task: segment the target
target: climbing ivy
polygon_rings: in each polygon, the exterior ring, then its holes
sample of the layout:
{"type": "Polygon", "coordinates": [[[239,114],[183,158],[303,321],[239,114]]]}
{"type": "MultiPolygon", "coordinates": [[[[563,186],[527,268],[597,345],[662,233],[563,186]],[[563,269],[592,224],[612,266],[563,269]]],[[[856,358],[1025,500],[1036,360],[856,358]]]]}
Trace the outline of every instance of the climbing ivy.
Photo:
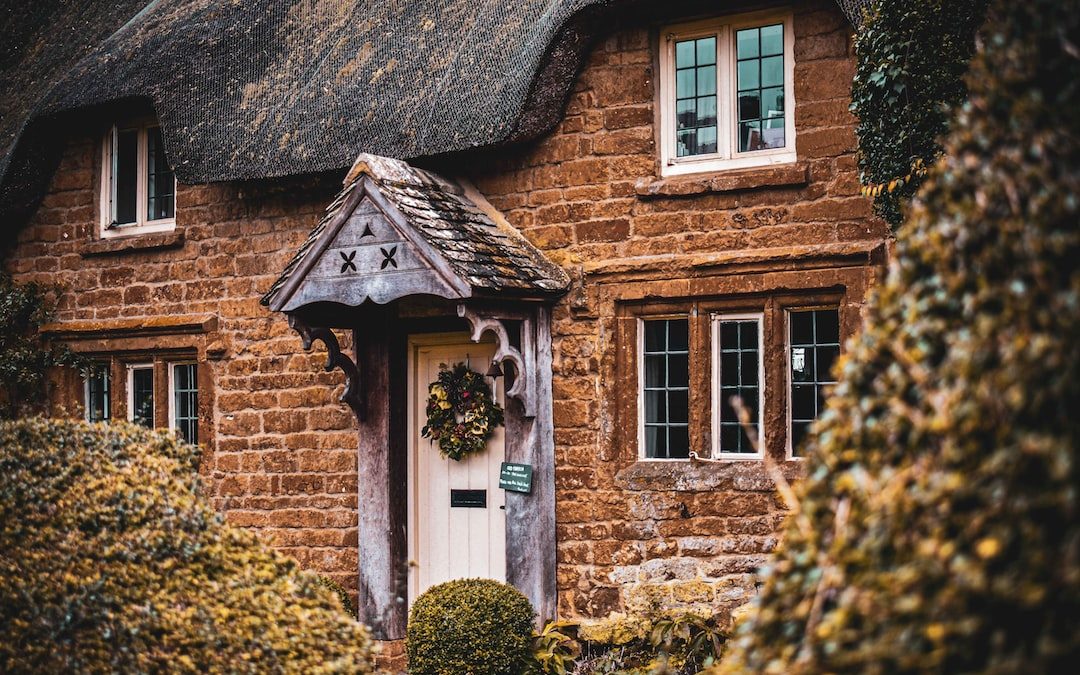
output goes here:
{"type": "Polygon", "coordinates": [[[975,34],[985,18],[987,0],[921,0],[917,2],[895,2],[888,0],[873,0],[868,9],[863,28],[856,37],[857,69],[853,83],[851,110],[858,116],[859,164],[864,193],[874,198],[875,211],[894,227],[900,225],[902,204],[914,194],[927,172],[941,154],[940,138],[947,130],[950,110],[964,101],[966,94],[964,75],[973,50],[975,34]]]}
{"type": "Polygon", "coordinates": [[[8,274],[0,273],[0,419],[11,419],[39,410],[44,406],[47,369],[58,366],[78,367],[83,360],[65,347],[47,345],[42,339],[39,329],[49,318],[51,308],[48,302],[46,288],[34,283],[24,284],[17,283],[8,274]]]}

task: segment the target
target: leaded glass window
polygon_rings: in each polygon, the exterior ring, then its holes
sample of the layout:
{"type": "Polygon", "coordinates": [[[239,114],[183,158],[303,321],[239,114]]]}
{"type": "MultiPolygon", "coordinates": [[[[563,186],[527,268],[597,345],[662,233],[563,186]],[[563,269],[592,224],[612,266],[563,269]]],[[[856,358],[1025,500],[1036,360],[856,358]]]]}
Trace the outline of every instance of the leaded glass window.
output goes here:
{"type": "Polygon", "coordinates": [[[839,316],[837,308],[791,311],[788,315],[789,332],[790,439],[793,456],[798,456],[800,445],[810,426],[818,417],[823,409],[827,387],[836,383],[831,370],[840,353],[839,316]]]}
{"type": "Polygon", "coordinates": [[[738,152],[746,152],[785,147],[784,36],[784,25],[780,23],[736,31],[736,65],[738,125],[738,152]]]}
{"type": "Polygon", "coordinates": [[[108,362],[98,362],[91,364],[86,374],[85,387],[85,399],[86,419],[91,422],[109,421],[111,417],[110,396],[110,370],[108,362]]]}
{"type": "Polygon", "coordinates": [[[172,416],[173,426],[187,442],[194,444],[198,443],[198,392],[196,364],[188,363],[186,364],[173,364],[171,381],[172,395],[172,416]]]}
{"type": "Polygon", "coordinates": [[[133,122],[120,126],[115,126],[109,132],[105,146],[103,167],[102,222],[102,237],[124,236],[140,232],[162,232],[174,229],[176,181],[166,155],[161,127],[152,122],[133,122]]]}
{"type": "Polygon", "coordinates": [[[154,428],[154,372],[152,364],[144,366],[131,366],[129,372],[130,404],[129,416],[132,422],[150,428],[154,428]]]}
{"type": "Polygon", "coordinates": [[[643,367],[644,453],[646,458],[661,459],[687,458],[689,454],[689,324],[686,318],[643,320],[643,367]]]}
{"type": "Polygon", "coordinates": [[[717,37],[713,35],[701,38],[679,41],[675,44],[676,89],[677,156],[685,156],[717,153],[717,116],[717,37]]]}
{"type": "Polygon", "coordinates": [[[719,437],[719,451],[723,454],[741,454],[753,455],[757,452],[738,416],[731,399],[738,397],[749,413],[749,422],[760,440],[762,391],[762,320],[760,315],[718,316],[714,333],[717,355],[716,370],[719,413],[716,420],[719,437]]]}
{"type": "Polygon", "coordinates": [[[173,171],[168,164],[164,149],[164,143],[160,127],[150,127],[147,132],[147,220],[157,220],[170,218],[174,217],[174,202],[175,180],[173,171]]]}

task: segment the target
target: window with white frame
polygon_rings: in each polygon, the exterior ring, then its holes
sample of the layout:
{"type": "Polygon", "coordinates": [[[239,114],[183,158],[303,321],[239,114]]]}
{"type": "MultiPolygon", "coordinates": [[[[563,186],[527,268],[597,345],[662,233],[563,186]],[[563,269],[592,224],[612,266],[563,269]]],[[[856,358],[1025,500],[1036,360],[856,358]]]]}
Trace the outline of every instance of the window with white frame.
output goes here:
{"type": "Polygon", "coordinates": [[[839,311],[835,308],[788,310],[788,379],[790,390],[788,411],[789,429],[789,454],[793,457],[800,457],[800,445],[810,426],[819,416],[824,407],[827,388],[836,383],[832,368],[840,353],[839,311]]]}
{"type": "Polygon", "coordinates": [[[155,405],[154,367],[153,363],[129,365],[127,370],[128,420],[151,429],[155,427],[154,409],[155,405]]]}
{"type": "Polygon", "coordinates": [[[169,231],[175,228],[175,203],[176,183],[174,174],[166,158],[161,127],[152,121],[116,125],[109,130],[103,143],[101,181],[101,236],[105,238],[135,234],[169,231]]]}
{"type": "Polygon", "coordinates": [[[197,367],[195,363],[171,363],[170,368],[169,384],[170,388],[170,428],[174,429],[189,443],[198,444],[198,394],[197,367]]]}
{"type": "Polygon", "coordinates": [[[661,135],[661,175],[676,175],[792,162],[796,161],[793,88],[793,33],[790,13],[757,13],[667,27],[661,34],[659,103],[661,135]]]}
{"type": "Polygon", "coordinates": [[[110,366],[109,362],[92,362],[84,376],[84,406],[86,419],[91,422],[109,421],[111,417],[110,392],[111,387],[110,366]]]}
{"type": "Polygon", "coordinates": [[[642,424],[641,431],[641,445],[644,449],[644,457],[650,459],[684,459],[689,457],[689,329],[687,317],[641,320],[641,380],[643,384],[640,403],[642,424]]]}
{"type": "Polygon", "coordinates": [[[714,381],[713,410],[714,448],[720,458],[743,459],[761,457],[764,444],[761,421],[761,403],[764,399],[763,317],[761,313],[713,315],[713,347],[714,381]],[[745,426],[734,404],[737,397],[749,416],[745,426]],[[752,440],[747,432],[747,425],[756,437],[752,440]]]}

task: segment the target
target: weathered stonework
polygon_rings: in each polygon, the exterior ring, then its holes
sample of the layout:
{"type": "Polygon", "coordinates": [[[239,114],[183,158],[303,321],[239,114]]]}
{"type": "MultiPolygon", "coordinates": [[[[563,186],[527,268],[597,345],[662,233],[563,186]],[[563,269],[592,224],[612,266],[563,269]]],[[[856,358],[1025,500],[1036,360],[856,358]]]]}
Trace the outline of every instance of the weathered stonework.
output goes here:
{"type": "MultiPolygon", "coordinates": [[[[636,318],[670,308],[692,308],[705,322],[710,307],[823,298],[840,306],[842,335],[857,329],[864,294],[879,276],[888,229],[870,215],[870,203],[858,193],[853,119],[847,110],[853,64],[848,24],[834,4],[817,0],[794,5],[796,115],[798,164],[676,179],[658,179],[653,109],[655,30],[640,25],[621,28],[594,47],[557,129],[535,144],[430,162],[441,173],[468,178],[527,238],[570,274],[575,287],[554,309],[553,325],[559,613],[578,620],[667,606],[732,609],[753,595],[753,573],[775,546],[784,508],[762,463],[642,462],[637,459],[636,318]]],[[[57,330],[79,321],[87,337],[132,320],[152,323],[159,316],[208,314],[217,320],[198,335],[148,334],[120,344],[118,336],[67,338],[93,352],[151,353],[168,347],[197,355],[213,394],[202,413],[206,454],[201,468],[214,503],[230,522],[253,529],[305,567],[330,575],[355,594],[357,581],[357,442],[353,414],[340,402],[342,374],[322,372],[322,353],[304,354],[285,319],[259,306],[259,300],[311,229],[339,187],[340,175],[255,184],[180,185],[176,197],[177,232],[125,240],[96,241],[98,144],[90,133],[71,142],[44,201],[5,259],[17,280],[61,284],[57,330]]],[[[785,460],[783,398],[765,409],[766,450],[789,479],[798,479],[799,462],[785,460]]],[[[691,400],[700,417],[690,447],[708,457],[708,400],[691,400]]],[[[59,382],[53,399],[58,409],[77,410],[80,393],[74,382],[59,382]]],[[[785,348],[776,342],[765,349],[779,372],[785,348]]],[[[120,400],[114,416],[127,414],[120,400]]],[[[693,376],[708,379],[707,367],[693,376]]]]}

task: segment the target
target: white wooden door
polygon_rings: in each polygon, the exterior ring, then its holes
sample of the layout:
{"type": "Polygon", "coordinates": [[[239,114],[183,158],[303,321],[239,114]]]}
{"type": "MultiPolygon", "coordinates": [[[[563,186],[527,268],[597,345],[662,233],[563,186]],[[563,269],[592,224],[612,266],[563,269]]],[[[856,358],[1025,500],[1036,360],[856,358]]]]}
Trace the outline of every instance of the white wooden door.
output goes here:
{"type": "MultiPolygon", "coordinates": [[[[505,456],[503,427],[497,428],[483,453],[472,455],[459,461],[443,458],[436,444],[420,435],[426,420],[426,404],[429,384],[438,378],[440,364],[466,363],[475,371],[485,374],[495,353],[493,344],[465,342],[466,335],[445,338],[417,338],[410,347],[409,490],[409,602],[428,588],[451,579],[479,577],[505,581],[505,495],[498,487],[499,467],[505,456]],[[483,490],[487,507],[451,506],[452,492],[466,490],[469,494],[458,492],[457,499],[478,496],[483,490]],[[446,340],[457,340],[455,344],[446,344],[446,340]]],[[[494,388],[497,402],[503,405],[501,378],[494,388]]]]}

